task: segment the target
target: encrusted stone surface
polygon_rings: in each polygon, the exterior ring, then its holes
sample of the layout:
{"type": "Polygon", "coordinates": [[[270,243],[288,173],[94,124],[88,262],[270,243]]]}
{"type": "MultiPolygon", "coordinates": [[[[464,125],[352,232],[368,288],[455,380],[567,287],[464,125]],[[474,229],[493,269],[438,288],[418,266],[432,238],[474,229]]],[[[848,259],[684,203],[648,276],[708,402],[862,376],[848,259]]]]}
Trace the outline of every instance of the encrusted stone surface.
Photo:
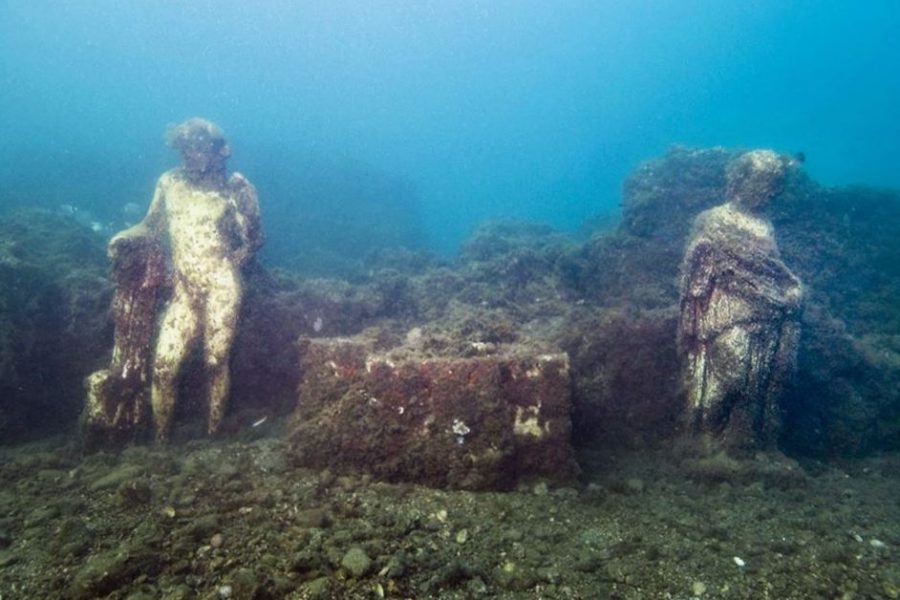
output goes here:
{"type": "Polygon", "coordinates": [[[544,353],[519,346],[497,347],[488,345],[471,348],[473,356],[428,356],[404,347],[388,351],[375,351],[375,341],[362,337],[350,339],[300,340],[302,379],[299,404],[292,421],[289,448],[292,457],[298,465],[368,472],[381,479],[410,481],[433,486],[470,489],[507,489],[520,482],[539,478],[561,483],[577,474],[571,443],[569,361],[565,353],[544,353]]]}
{"type": "Polygon", "coordinates": [[[82,434],[85,447],[90,450],[105,446],[115,446],[134,439],[144,433],[150,418],[149,387],[151,347],[156,320],[156,309],[166,283],[165,259],[161,245],[151,236],[141,235],[132,237],[110,246],[109,251],[116,288],[111,310],[115,326],[114,347],[109,367],[95,372],[86,378],[85,385],[87,392],[82,418],[82,434]]]}

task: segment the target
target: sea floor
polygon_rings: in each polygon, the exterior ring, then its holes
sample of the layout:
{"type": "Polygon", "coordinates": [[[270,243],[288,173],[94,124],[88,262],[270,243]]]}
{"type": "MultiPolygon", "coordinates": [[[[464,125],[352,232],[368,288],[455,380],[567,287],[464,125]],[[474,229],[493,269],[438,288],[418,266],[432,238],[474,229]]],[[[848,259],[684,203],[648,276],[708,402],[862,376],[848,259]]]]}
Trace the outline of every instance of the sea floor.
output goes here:
{"type": "Polygon", "coordinates": [[[900,455],[801,465],[779,456],[760,455],[742,463],[720,456],[690,458],[671,450],[634,453],[623,457],[584,454],[585,478],[570,488],[550,489],[538,482],[507,493],[446,491],[293,468],[285,459],[278,434],[254,430],[239,440],[193,441],[164,447],[136,446],[117,454],[81,456],[71,438],[58,437],[0,451],[0,599],[126,599],[477,598],[670,599],[709,598],[899,598],[900,590],[900,455]]]}

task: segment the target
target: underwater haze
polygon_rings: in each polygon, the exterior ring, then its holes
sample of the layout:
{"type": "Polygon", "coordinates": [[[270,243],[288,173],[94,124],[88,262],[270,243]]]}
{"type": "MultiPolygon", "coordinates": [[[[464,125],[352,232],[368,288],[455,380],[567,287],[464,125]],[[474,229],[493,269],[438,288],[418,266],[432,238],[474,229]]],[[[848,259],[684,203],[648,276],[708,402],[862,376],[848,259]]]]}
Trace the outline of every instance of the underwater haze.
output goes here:
{"type": "Polygon", "coordinates": [[[367,600],[900,599],[900,0],[0,0],[0,600],[367,600]]]}
{"type": "Polygon", "coordinates": [[[304,211],[333,216],[331,237],[360,200],[376,215],[383,202],[412,225],[384,239],[452,254],[476,225],[488,218],[512,217],[577,232],[586,218],[618,211],[621,181],[639,162],[659,154],[671,145],[765,147],[804,152],[811,175],[825,184],[900,185],[900,125],[896,112],[900,102],[900,4],[893,1],[635,1],[425,0],[414,2],[286,1],[90,1],[4,0],[0,5],[0,208],[23,205],[71,206],[112,229],[147,206],[157,175],[177,162],[161,140],[166,125],[198,114],[223,126],[235,149],[231,165],[257,184],[270,243],[268,259],[278,261],[291,252],[292,223],[303,223],[304,211]]]}

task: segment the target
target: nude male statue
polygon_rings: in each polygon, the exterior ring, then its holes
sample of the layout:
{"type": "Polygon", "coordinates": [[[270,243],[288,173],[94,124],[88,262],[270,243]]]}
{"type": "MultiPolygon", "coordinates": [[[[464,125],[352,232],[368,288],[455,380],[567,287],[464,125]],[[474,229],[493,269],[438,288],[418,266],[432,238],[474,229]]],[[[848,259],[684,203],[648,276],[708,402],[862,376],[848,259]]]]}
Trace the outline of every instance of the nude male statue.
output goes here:
{"type": "Polygon", "coordinates": [[[226,409],[230,388],[229,358],[242,298],[242,268],[263,244],[256,190],[247,179],[237,173],[227,176],[226,163],[231,151],[220,128],[210,121],[194,117],[170,129],[167,135],[168,144],[181,153],[182,166],[162,174],[147,214],[141,223],[116,235],[110,242],[110,253],[114,255],[118,246],[129,246],[137,236],[161,240],[171,266],[172,295],[165,308],[156,338],[152,369],[151,406],[156,437],[160,442],[168,439],[176,401],[178,375],[194,344],[201,343],[208,381],[208,430],[211,435],[218,431],[226,409]]]}

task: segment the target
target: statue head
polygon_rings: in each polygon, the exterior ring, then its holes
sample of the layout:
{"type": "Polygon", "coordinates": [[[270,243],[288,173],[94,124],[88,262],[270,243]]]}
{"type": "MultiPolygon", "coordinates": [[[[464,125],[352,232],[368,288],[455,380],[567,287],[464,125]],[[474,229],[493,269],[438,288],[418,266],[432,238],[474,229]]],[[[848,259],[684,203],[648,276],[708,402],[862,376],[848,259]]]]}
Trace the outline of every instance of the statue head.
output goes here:
{"type": "Polygon", "coordinates": [[[793,158],[782,156],[770,150],[754,150],[743,154],[734,160],[729,166],[727,173],[727,187],[726,196],[728,201],[746,209],[753,210],[766,205],[770,200],[784,189],[788,168],[797,161],[793,158]]]}
{"type": "Polygon", "coordinates": [[[225,138],[222,129],[212,122],[202,118],[192,118],[177,125],[170,126],[166,133],[166,141],[168,146],[176,150],[181,154],[184,174],[192,181],[223,181],[226,171],[226,162],[231,154],[231,150],[225,138]]]}

